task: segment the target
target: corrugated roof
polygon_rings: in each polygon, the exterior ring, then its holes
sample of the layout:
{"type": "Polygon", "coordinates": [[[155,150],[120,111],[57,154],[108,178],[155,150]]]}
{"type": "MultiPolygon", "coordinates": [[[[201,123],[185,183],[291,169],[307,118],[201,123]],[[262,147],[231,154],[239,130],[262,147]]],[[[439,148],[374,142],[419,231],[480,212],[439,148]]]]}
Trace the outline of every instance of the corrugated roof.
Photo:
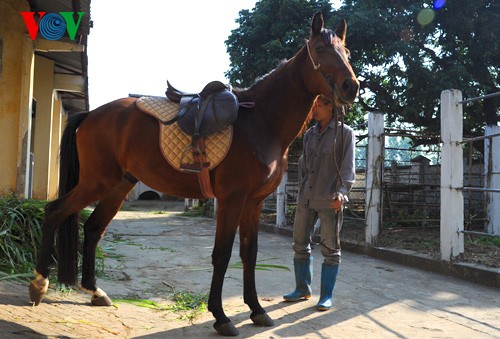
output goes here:
{"type": "MultiPolygon", "coordinates": [[[[36,52],[37,54],[52,60],[55,62],[55,73],[79,75],[84,77],[85,81],[85,93],[78,93],[62,92],[61,96],[65,109],[70,112],[89,110],[88,89],[88,61],[86,49],[87,49],[87,38],[92,26],[90,7],[91,0],[28,0],[31,11],[38,12],[56,13],[61,12],[83,12],[85,13],[78,29],[76,37],[73,43],[78,43],[86,48],[84,52],[36,52]]],[[[59,41],[68,42],[72,42],[65,34],[59,41]]]]}

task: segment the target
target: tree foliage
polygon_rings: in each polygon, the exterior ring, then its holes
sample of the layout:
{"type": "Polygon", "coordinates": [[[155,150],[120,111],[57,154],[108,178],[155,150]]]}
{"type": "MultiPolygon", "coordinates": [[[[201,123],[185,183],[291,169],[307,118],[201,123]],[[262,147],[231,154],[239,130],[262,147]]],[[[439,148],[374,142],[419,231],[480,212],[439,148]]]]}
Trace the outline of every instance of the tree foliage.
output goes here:
{"type": "MultiPolygon", "coordinates": [[[[349,19],[349,40],[353,63],[361,80],[362,105],[365,110],[386,112],[389,123],[409,123],[428,131],[437,132],[440,126],[439,105],[440,94],[442,90],[454,88],[461,90],[465,99],[499,91],[498,67],[500,63],[500,53],[498,40],[500,7],[497,2],[486,0],[467,0],[439,1],[446,4],[441,9],[433,9],[431,1],[397,0],[393,1],[381,0],[346,0],[338,12],[349,19]]],[[[498,99],[490,99],[469,104],[465,110],[464,130],[472,134],[479,133],[486,124],[496,124],[498,120],[496,105],[498,99]]]]}
{"type": "Polygon", "coordinates": [[[239,16],[236,21],[239,27],[233,31],[225,42],[230,59],[230,70],[225,74],[234,85],[244,87],[251,85],[259,77],[267,73],[276,67],[282,59],[291,58],[299,49],[303,45],[304,39],[308,37],[311,19],[315,12],[322,11],[326,20],[331,14],[331,6],[328,0],[309,1],[305,0],[262,0],[257,2],[253,11],[245,10],[240,11],[239,16]]]}
{"type": "MultiPolygon", "coordinates": [[[[232,67],[226,74],[232,83],[238,86],[249,86],[258,77],[275,68],[280,60],[293,56],[302,45],[309,32],[310,19],[315,11],[322,10],[326,24],[330,29],[344,17],[348,23],[347,47],[351,50],[351,62],[361,82],[361,97],[355,109],[358,118],[368,111],[380,111],[386,114],[387,122],[393,125],[410,124],[430,132],[439,132],[439,102],[441,90],[455,88],[461,90],[465,99],[499,91],[499,78],[500,52],[498,39],[500,27],[500,2],[493,0],[464,0],[434,1],[445,5],[440,8],[433,9],[431,0],[422,1],[406,0],[344,0],[342,6],[335,12],[328,1],[284,0],[260,0],[252,11],[244,10],[239,13],[238,28],[233,30],[226,43],[232,67]]],[[[499,97],[472,103],[465,107],[464,129],[469,134],[480,134],[485,124],[496,124],[498,120],[498,107],[499,97]]]]}

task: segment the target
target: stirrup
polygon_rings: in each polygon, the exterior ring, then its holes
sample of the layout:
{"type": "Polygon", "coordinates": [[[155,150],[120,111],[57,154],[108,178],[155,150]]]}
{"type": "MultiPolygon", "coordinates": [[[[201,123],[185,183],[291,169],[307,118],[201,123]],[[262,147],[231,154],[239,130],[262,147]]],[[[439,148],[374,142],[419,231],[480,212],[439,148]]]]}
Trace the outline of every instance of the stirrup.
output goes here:
{"type": "Polygon", "coordinates": [[[210,166],[210,162],[196,162],[196,158],[194,163],[189,163],[183,162],[184,158],[185,158],[189,151],[195,152],[202,153],[198,145],[192,146],[194,145],[189,145],[184,151],[181,158],[180,163],[180,168],[185,171],[189,173],[193,173],[197,174],[202,172],[203,168],[208,167],[210,166]]]}

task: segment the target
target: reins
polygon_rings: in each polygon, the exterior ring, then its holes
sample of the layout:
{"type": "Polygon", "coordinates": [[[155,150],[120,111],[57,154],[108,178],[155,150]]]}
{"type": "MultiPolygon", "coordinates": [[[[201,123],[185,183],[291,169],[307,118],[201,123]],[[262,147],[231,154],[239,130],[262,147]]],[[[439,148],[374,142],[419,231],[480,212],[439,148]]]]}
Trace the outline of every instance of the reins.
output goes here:
{"type": "MultiPolygon", "coordinates": [[[[332,112],[335,116],[335,122],[336,128],[339,124],[339,116],[340,114],[341,133],[341,137],[340,139],[341,143],[341,147],[342,153],[344,148],[344,132],[343,134],[344,128],[344,127],[345,106],[340,106],[342,107],[336,109],[332,107],[332,112]]],[[[335,161],[335,165],[337,173],[337,191],[343,185],[343,181],[341,175],[340,169],[343,161],[343,153],[342,154],[341,159],[340,165],[336,162],[335,161]]],[[[335,159],[337,159],[336,154],[335,155],[337,149],[336,145],[338,134],[337,132],[334,139],[334,155],[335,159]]]]}
{"type": "MultiPolygon", "coordinates": [[[[339,120],[339,114],[341,117],[341,149],[344,150],[344,132],[343,134],[344,124],[345,106],[341,106],[341,107],[337,109],[334,106],[332,109],[332,113],[335,117],[335,125],[337,129],[339,120]]],[[[306,44],[309,57],[312,63],[314,70],[318,72],[322,77],[325,82],[331,90],[331,100],[334,104],[334,88],[331,87],[325,75],[322,74],[319,70],[322,64],[316,64],[311,54],[309,44],[309,40],[306,40],[306,44]]],[[[337,191],[343,184],[341,176],[339,164],[335,160],[335,164],[337,173],[337,182],[336,186],[337,191]]],[[[336,130],[334,142],[334,158],[337,159],[336,154],[336,146],[338,134],[338,130],[336,130]]],[[[343,155],[342,153],[341,164],[343,160],[343,155]]]]}
{"type": "MultiPolygon", "coordinates": [[[[338,108],[332,106],[332,113],[335,117],[335,128],[336,128],[333,148],[335,163],[335,168],[337,173],[336,184],[336,192],[338,192],[343,183],[340,170],[344,157],[344,127],[345,105],[338,108]],[[340,140],[342,153],[340,163],[340,167],[337,161],[337,142],[338,134],[339,116],[340,114],[341,128],[341,136],[340,140]]],[[[341,210],[336,212],[337,217],[335,226],[336,238],[336,245],[334,249],[325,244],[324,239],[319,243],[328,250],[335,252],[340,251],[341,247],[340,240],[340,230],[343,218],[343,210],[341,210]]],[[[325,75],[322,74],[319,70],[321,64],[316,64],[311,54],[308,40],[306,40],[306,44],[309,57],[312,63],[314,70],[319,73],[325,82],[331,90],[331,98],[333,104],[334,102],[334,89],[329,83],[325,75]]]]}

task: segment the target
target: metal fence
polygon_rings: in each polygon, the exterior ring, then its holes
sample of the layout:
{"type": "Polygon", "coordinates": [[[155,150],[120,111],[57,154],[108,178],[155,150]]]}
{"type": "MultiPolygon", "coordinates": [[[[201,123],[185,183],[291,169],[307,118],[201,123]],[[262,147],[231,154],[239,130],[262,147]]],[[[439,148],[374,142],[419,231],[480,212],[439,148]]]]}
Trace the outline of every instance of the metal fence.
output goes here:
{"type": "MultiPolygon", "coordinates": [[[[500,236],[500,144],[500,126],[488,126],[486,136],[477,138],[463,138],[462,123],[462,106],[473,100],[483,100],[492,96],[462,100],[460,90],[443,91],[441,98],[441,135],[423,135],[413,131],[398,131],[384,128],[383,114],[370,112],[368,134],[359,139],[368,141],[356,145],[356,182],[350,195],[350,201],[345,212],[345,223],[353,238],[369,246],[376,246],[382,231],[415,228],[434,229],[433,235],[438,245],[438,250],[442,260],[452,260],[464,252],[464,233],[492,236],[500,236]],[[416,138],[428,138],[438,142],[425,149],[413,147],[410,141],[416,138]]],[[[289,155],[289,163],[284,183],[279,190],[265,200],[264,210],[268,223],[275,217],[278,226],[291,228],[297,193],[297,162],[300,150],[289,155]],[[286,198],[277,208],[276,201],[280,194],[286,198]]]]}
{"type": "Polygon", "coordinates": [[[463,104],[477,100],[483,100],[500,94],[496,94],[462,101],[462,93],[458,90],[448,90],[441,93],[441,132],[443,145],[441,185],[441,227],[440,240],[441,260],[451,260],[458,257],[464,253],[464,233],[471,233],[492,236],[500,236],[500,198],[498,194],[500,190],[500,126],[490,126],[486,129],[487,135],[483,137],[470,139],[463,139],[463,104]],[[469,149],[469,154],[473,153],[472,141],[487,140],[486,158],[483,175],[485,179],[483,185],[465,186],[464,176],[467,172],[464,165],[464,150],[469,149]],[[464,201],[477,193],[485,195],[486,216],[483,220],[487,223],[486,230],[482,232],[466,229],[465,206],[464,201]]]}

